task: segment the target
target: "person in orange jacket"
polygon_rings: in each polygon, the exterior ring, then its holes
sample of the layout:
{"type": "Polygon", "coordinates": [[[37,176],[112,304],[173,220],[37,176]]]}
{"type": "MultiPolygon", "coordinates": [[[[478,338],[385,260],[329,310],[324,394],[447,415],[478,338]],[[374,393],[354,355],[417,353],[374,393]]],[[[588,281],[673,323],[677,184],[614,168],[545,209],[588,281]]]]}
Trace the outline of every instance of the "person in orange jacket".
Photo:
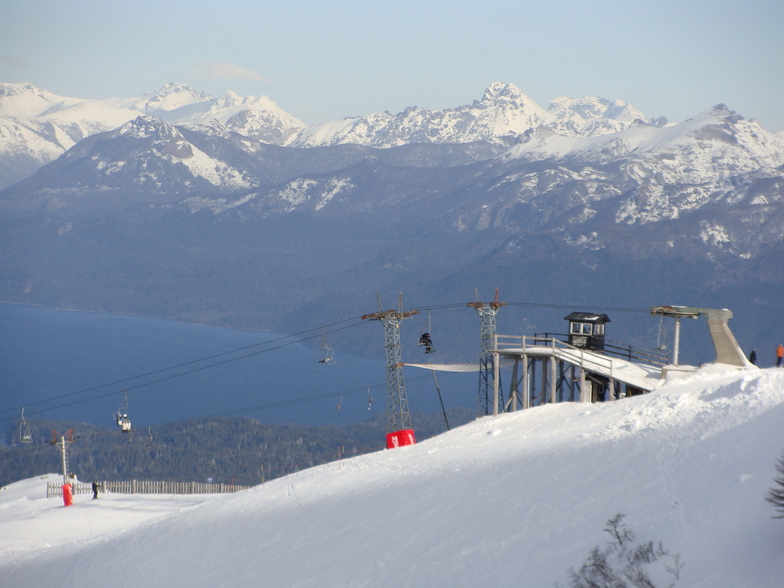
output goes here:
{"type": "Polygon", "coordinates": [[[780,367],[783,359],[784,359],[784,344],[779,344],[779,345],[776,350],[777,359],[776,366],[776,367],[780,367]]]}

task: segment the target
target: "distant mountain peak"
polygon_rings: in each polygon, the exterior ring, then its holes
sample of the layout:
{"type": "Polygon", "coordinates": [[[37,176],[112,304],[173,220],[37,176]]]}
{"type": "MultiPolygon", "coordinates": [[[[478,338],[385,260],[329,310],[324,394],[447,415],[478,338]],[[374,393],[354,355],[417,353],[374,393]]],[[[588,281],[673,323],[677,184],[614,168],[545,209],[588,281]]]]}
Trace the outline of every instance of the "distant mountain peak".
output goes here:
{"type": "Polygon", "coordinates": [[[0,98],[20,95],[26,93],[32,93],[39,94],[43,92],[42,90],[30,83],[20,83],[0,82],[0,98]]]}
{"type": "Polygon", "coordinates": [[[512,83],[494,82],[488,86],[484,93],[482,100],[494,100],[499,98],[526,99],[531,99],[512,83]]]}
{"type": "Polygon", "coordinates": [[[114,131],[115,136],[120,136],[125,135],[132,136],[136,138],[147,138],[168,131],[173,128],[162,120],[153,116],[147,115],[141,115],[136,118],[123,124],[114,131]]]}
{"type": "Polygon", "coordinates": [[[55,106],[61,106],[75,103],[80,100],[59,96],[29,83],[14,83],[0,82],[0,116],[19,117],[30,117],[37,116],[55,106]]]}
{"type": "Polygon", "coordinates": [[[154,92],[146,102],[145,106],[145,110],[149,111],[156,110],[163,110],[167,111],[176,109],[191,104],[202,102],[212,99],[210,95],[203,92],[199,93],[194,90],[188,85],[174,82],[170,82],[165,85],[154,92]]]}

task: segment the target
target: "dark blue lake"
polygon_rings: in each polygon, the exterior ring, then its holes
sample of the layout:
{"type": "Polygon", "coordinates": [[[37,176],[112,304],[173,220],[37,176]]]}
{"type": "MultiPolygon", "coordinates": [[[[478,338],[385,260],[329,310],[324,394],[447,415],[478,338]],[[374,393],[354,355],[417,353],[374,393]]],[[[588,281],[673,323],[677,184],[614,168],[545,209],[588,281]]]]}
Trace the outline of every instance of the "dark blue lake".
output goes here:
{"type": "MultiPolygon", "coordinates": [[[[124,401],[127,389],[128,413],[135,428],[205,416],[246,416],[268,423],[295,423],[313,425],[353,423],[384,412],[386,405],[386,373],[384,361],[336,353],[334,365],[319,364],[318,339],[308,347],[280,334],[237,330],[187,324],[156,318],[67,311],[31,306],[0,304],[0,421],[3,429],[17,422],[23,405],[27,418],[58,419],[114,426],[113,415],[124,401]],[[368,386],[373,400],[368,411],[368,386]],[[190,362],[196,362],[174,369],[166,369],[190,362]],[[212,360],[198,361],[221,354],[212,360]]],[[[441,411],[430,371],[405,368],[410,410],[428,412],[441,411]]],[[[439,381],[447,409],[459,406],[476,407],[477,374],[440,374],[439,381]]],[[[384,340],[379,328],[379,347],[384,340]]]]}

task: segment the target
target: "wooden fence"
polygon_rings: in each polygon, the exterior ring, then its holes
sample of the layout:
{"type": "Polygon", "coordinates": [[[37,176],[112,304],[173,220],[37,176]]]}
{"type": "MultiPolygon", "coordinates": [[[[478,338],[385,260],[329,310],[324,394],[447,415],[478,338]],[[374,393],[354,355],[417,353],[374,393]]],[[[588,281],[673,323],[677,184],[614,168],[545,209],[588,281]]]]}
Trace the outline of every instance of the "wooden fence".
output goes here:
{"type": "MultiPolygon", "coordinates": [[[[104,481],[98,482],[100,488],[98,492],[105,492],[129,494],[205,494],[232,493],[246,489],[250,487],[235,484],[187,482],[175,482],[130,480],[132,481],[104,481]]],[[[76,482],[71,482],[72,494],[93,494],[92,483],[76,482]]],[[[62,497],[62,484],[48,482],[47,487],[47,497],[62,497]]]]}

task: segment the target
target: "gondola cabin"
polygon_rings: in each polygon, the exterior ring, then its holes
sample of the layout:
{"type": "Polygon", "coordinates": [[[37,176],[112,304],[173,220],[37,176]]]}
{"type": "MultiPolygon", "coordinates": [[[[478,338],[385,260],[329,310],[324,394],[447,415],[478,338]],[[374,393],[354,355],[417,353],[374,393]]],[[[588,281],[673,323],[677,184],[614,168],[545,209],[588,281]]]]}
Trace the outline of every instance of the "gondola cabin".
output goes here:
{"type": "Polygon", "coordinates": [[[609,318],[606,314],[601,314],[574,312],[563,319],[569,321],[568,334],[568,343],[574,347],[594,351],[603,351],[605,347],[605,324],[611,322],[609,318]]]}

